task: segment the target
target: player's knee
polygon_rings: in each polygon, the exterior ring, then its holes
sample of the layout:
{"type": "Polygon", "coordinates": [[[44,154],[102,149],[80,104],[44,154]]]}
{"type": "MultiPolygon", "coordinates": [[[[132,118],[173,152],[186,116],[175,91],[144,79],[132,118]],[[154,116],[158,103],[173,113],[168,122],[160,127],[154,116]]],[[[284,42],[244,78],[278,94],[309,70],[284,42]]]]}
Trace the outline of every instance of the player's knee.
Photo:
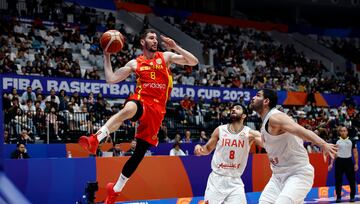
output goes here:
{"type": "Polygon", "coordinates": [[[284,196],[279,196],[275,203],[276,204],[295,204],[295,203],[290,197],[284,196]]]}
{"type": "Polygon", "coordinates": [[[134,122],[138,120],[139,120],[143,113],[143,109],[142,104],[138,101],[131,100],[131,101],[126,102],[126,103],[125,107],[120,111],[124,112],[122,114],[127,118],[125,119],[129,119],[134,122]]]}
{"type": "Polygon", "coordinates": [[[134,116],[137,111],[138,108],[136,103],[132,101],[130,101],[126,103],[125,107],[121,110],[122,114],[126,116],[126,117],[130,117],[130,118],[134,116]]]}

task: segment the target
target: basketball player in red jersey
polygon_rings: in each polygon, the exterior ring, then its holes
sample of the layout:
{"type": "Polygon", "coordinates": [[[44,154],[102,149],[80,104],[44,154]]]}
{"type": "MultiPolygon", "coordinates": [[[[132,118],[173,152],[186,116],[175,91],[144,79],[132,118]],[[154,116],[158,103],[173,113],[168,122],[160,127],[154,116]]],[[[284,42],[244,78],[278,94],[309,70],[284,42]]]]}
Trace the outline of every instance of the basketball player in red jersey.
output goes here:
{"type": "Polygon", "coordinates": [[[143,51],[142,55],[130,61],[123,67],[114,72],[111,65],[109,53],[104,53],[104,65],[106,81],[109,83],[117,83],[122,81],[128,77],[132,72],[135,72],[137,83],[135,93],[126,102],[124,108],[110,118],[103,127],[101,127],[97,133],[89,136],[90,137],[82,136],[79,140],[79,144],[85,149],[94,154],[100,141],[113,132],[118,129],[123,122],[128,119],[132,121],[139,121],[139,125],[135,136],[137,139],[137,145],[134,153],[125,164],[121,174],[116,183],[108,183],[106,187],[108,194],[104,204],[114,203],[117,197],[123,188],[129,178],[134,172],[146,153],[150,146],[157,146],[158,142],[157,134],[166,111],[166,103],[169,98],[172,87],[172,77],[168,66],[172,63],[184,65],[194,66],[198,64],[198,59],[193,55],[176,44],[174,40],[164,36],[160,36],[164,46],[168,50],[173,50],[177,53],[167,51],[163,52],[158,52],[158,41],[156,31],[151,29],[146,29],[140,37],[140,42],[143,51]]]}

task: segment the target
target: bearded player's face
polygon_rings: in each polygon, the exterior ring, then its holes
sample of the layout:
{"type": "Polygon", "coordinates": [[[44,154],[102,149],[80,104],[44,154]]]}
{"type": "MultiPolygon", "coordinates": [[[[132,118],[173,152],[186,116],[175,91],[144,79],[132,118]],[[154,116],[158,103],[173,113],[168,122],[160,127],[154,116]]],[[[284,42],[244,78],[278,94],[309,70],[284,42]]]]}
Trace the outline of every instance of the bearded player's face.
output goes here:
{"type": "Polygon", "coordinates": [[[239,105],[237,105],[233,107],[230,113],[230,118],[232,122],[237,122],[241,120],[243,112],[242,107],[239,105]]]}
{"type": "Polygon", "coordinates": [[[145,49],[151,52],[156,52],[158,49],[158,42],[156,33],[147,33],[146,37],[145,38],[141,43],[143,44],[144,49],[145,49]]]}

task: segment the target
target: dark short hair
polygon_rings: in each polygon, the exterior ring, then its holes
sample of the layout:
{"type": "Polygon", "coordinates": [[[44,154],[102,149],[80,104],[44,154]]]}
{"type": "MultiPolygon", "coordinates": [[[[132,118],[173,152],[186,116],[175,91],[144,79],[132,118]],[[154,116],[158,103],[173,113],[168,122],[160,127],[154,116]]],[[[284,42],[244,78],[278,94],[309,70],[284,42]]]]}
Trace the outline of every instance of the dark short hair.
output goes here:
{"type": "Polygon", "coordinates": [[[262,89],[264,98],[265,100],[266,98],[269,99],[270,103],[269,101],[269,106],[270,108],[274,108],[277,104],[278,99],[276,91],[269,89],[262,89]]]}
{"type": "Polygon", "coordinates": [[[146,29],[141,33],[140,38],[141,39],[145,39],[148,33],[155,33],[156,34],[157,33],[156,30],[152,29],[146,29]]]}
{"type": "Polygon", "coordinates": [[[232,108],[236,106],[241,106],[242,110],[243,110],[243,114],[248,115],[248,111],[246,107],[243,105],[239,103],[235,103],[232,107],[232,108]]]}
{"type": "Polygon", "coordinates": [[[173,149],[174,148],[177,146],[181,147],[180,146],[180,143],[179,142],[175,142],[173,145],[173,149]]]}

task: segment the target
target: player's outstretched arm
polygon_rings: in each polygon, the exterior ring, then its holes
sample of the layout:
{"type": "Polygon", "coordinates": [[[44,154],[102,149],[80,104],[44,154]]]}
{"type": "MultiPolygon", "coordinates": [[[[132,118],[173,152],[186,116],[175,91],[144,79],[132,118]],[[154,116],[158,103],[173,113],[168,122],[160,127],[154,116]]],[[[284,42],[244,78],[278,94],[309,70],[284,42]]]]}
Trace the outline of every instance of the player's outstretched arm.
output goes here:
{"type": "Polygon", "coordinates": [[[323,151],[325,155],[329,155],[332,159],[334,159],[337,153],[337,149],[338,149],[336,145],[325,142],[325,141],[313,132],[304,128],[294,121],[287,115],[283,113],[277,113],[279,114],[275,114],[270,117],[269,125],[273,128],[277,130],[285,131],[297,136],[307,141],[309,141],[319,146],[323,151]]]}
{"type": "Polygon", "coordinates": [[[254,142],[258,145],[262,147],[263,147],[263,142],[261,137],[261,133],[259,131],[253,130],[251,129],[249,132],[250,141],[250,145],[253,141],[254,142]]]}
{"type": "Polygon", "coordinates": [[[112,68],[112,67],[110,59],[110,54],[108,53],[104,53],[104,64],[105,76],[107,83],[113,84],[116,83],[120,82],[127,78],[131,73],[131,72],[135,71],[136,67],[136,60],[132,60],[127,63],[124,67],[122,67],[114,72],[112,68]]]}
{"type": "Polygon", "coordinates": [[[211,153],[214,150],[219,139],[219,127],[217,127],[212,134],[211,137],[206,144],[202,146],[198,144],[195,146],[194,150],[194,154],[198,156],[207,155],[211,153]]]}
{"type": "Polygon", "coordinates": [[[184,65],[194,66],[198,64],[198,59],[192,54],[186,50],[177,45],[175,41],[172,39],[161,35],[162,43],[165,47],[166,49],[171,50],[171,49],[177,52],[179,54],[176,54],[172,52],[164,52],[164,56],[166,61],[168,64],[173,63],[184,65]]]}

